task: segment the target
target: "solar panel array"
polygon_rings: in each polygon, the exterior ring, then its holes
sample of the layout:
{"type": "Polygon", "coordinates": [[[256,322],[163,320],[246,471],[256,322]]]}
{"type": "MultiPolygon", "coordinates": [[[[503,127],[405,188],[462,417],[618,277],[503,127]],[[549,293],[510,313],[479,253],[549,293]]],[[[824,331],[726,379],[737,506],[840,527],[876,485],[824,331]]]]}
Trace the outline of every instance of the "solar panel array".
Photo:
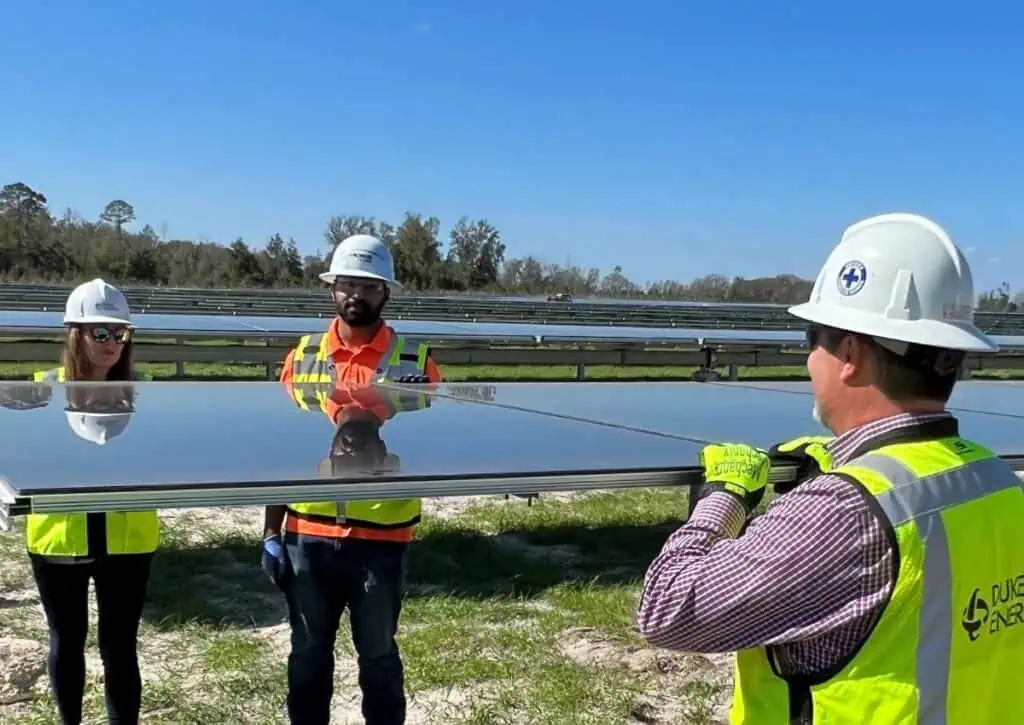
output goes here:
{"type": "MultiPolygon", "coordinates": [[[[277,382],[138,383],[134,412],[105,419],[66,412],[71,389],[79,388],[98,398],[111,384],[43,386],[25,382],[0,386],[0,424],[5,432],[5,454],[0,463],[0,497],[18,514],[34,511],[78,511],[283,503],[290,501],[528,492],[699,483],[698,452],[706,441],[739,440],[763,447],[800,435],[825,433],[811,417],[812,400],[807,384],[682,383],[618,384],[592,383],[511,383],[481,386],[444,385],[416,390],[386,386],[381,393],[402,389],[401,402],[421,409],[397,413],[378,432],[391,457],[378,468],[350,456],[348,467],[328,475],[336,426],[318,406],[303,411],[277,382]]],[[[1024,387],[1004,383],[962,382],[952,402],[964,434],[1012,457],[1024,454],[1024,387]]]]}
{"type": "MultiPolygon", "coordinates": [[[[759,347],[802,346],[805,335],[799,331],[771,330],[725,330],[707,329],[513,323],[469,323],[416,320],[396,320],[389,322],[398,332],[411,338],[435,341],[474,341],[550,343],[604,343],[708,345],[759,347]]],[[[185,335],[201,337],[291,337],[324,331],[329,321],[324,318],[147,314],[132,316],[140,332],[152,334],[185,335]]],[[[62,313],[56,312],[2,310],[0,314],[0,334],[36,334],[54,332],[62,327],[62,313]]],[[[993,336],[994,340],[1006,350],[1024,350],[1024,336],[993,336]]]]}

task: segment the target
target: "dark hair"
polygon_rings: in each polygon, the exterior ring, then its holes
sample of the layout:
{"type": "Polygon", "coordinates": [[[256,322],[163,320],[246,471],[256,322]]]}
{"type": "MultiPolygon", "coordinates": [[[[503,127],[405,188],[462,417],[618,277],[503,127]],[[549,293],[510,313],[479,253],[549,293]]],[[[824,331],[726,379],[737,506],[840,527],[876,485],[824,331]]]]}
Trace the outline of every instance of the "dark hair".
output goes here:
{"type": "Polygon", "coordinates": [[[877,387],[890,399],[895,401],[930,400],[946,403],[950,398],[956,383],[960,376],[960,370],[966,356],[965,352],[938,348],[911,343],[904,354],[900,355],[875,340],[870,340],[869,344],[877,364],[878,372],[877,387]]]}
{"type": "Polygon", "coordinates": [[[866,345],[876,363],[878,374],[876,387],[891,400],[901,402],[916,400],[928,400],[946,403],[951,396],[966,356],[965,352],[910,343],[902,355],[885,346],[881,341],[870,336],[829,327],[815,326],[809,333],[809,338],[834,353],[842,340],[848,336],[855,337],[866,345]]]}
{"type": "MultiPolygon", "coordinates": [[[[86,333],[83,327],[75,325],[67,328],[61,356],[61,363],[65,370],[65,380],[70,381],[82,380],[85,373],[88,368],[88,362],[85,355],[83,337],[86,333]]],[[[122,346],[121,356],[108,371],[106,380],[116,381],[120,380],[127,381],[133,379],[133,341],[130,337],[122,346]]]]}

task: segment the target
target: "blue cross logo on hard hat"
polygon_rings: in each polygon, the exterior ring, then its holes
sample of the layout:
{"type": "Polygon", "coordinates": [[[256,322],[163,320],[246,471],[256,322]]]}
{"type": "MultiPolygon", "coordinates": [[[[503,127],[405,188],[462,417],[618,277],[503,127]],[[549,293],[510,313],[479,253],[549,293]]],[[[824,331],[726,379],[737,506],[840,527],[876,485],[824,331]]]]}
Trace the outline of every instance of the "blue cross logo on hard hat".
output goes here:
{"type": "Polygon", "coordinates": [[[845,296],[850,296],[859,292],[863,287],[866,282],[867,274],[865,265],[858,261],[849,261],[842,266],[837,279],[839,293],[845,296]]]}

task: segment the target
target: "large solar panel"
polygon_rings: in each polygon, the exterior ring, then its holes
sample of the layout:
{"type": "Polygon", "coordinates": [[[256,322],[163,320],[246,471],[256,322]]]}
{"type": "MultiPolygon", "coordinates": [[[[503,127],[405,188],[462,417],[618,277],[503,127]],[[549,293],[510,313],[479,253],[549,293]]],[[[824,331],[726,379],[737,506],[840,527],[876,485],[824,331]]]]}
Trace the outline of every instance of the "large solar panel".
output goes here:
{"type": "MultiPolygon", "coordinates": [[[[109,412],[117,409],[102,395],[116,389],[112,384],[55,386],[48,405],[37,407],[11,405],[11,401],[32,400],[44,386],[15,382],[4,386],[0,417],[6,437],[0,472],[9,499],[31,499],[36,510],[95,510],[196,505],[235,505],[324,499],[489,492],[497,478],[506,493],[546,490],[685,482],[676,472],[696,463],[698,448],[691,442],[466,401],[467,386],[441,386],[446,395],[454,391],[458,396],[429,398],[430,407],[400,413],[381,427],[380,435],[393,459],[375,478],[366,467],[346,469],[349,482],[334,482],[321,471],[335,436],[335,427],[322,410],[303,411],[278,383],[159,383],[136,384],[135,412],[100,419],[65,410],[83,394],[96,396],[109,412]]],[[[355,423],[345,435],[367,436],[366,423],[355,423]]],[[[409,394],[402,400],[413,403],[421,396],[409,394]]]]}
{"type": "MultiPolygon", "coordinates": [[[[826,433],[810,416],[811,400],[804,384],[598,383],[411,386],[388,385],[375,389],[382,395],[400,393],[399,402],[416,409],[399,413],[380,428],[380,438],[393,458],[372,471],[366,462],[325,474],[336,427],[318,407],[303,411],[277,382],[159,382],[136,384],[135,413],[101,420],[65,410],[81,403],[83,390],[103,402],[113,384],[53,386],[15,382],[0,387],[0,417],[5,433],[5,454],[0,463],[0,496],[20,514],[28,511],[93,510],[263,504],[292,501],[531,492],[699,483],[697,453],[704,442],[732,440],[764,447],[800,435],[826,433]]],[[[959,412],[963,433],[1011,457],[1024,455],[1024,419],[982,412],[959,412]]],[[[352,422],[343,429],[353,451],[375,440],[374,427],[352,422]]],[[[971,395],[994,395],[996,390],[963,383],[964,404],[987,402],[971,395]]]]}
{"type": "MultiPolygon", "coordinates": [[[[567,418],[597,422],[611,426],[628,427],[699,442],[739,441],[766,448],[775,443],[804,435],[830,435],[811,415],[813,404],[809,383],[679,383],[576,383],[496,384],[492,404],[519,408],[567,418]]],[[[1024,455],[1024,408],[1013,401],[1024,403],[1024,387],[998,386],[982,382],[964,381],[958,384],[951,406],[961,423],[961,434],[976,439],[1005,455],[1024,455]],[[1000,401],[1001,390],[1014,391],[1000,401]]]]}
{"type": "MultiPolygon", "coordinates": [[[[982,413],[995,416],[1024,418],[1024,382],[1015,381],[981,380],[965,380],[956,384],[948,406],[953,410],[971,413],[982,413]]],[[[765,391],[773,391],[808,396],[812,395],[810,381],[792,382],[766,382],[713,383],[712,386],[726,386],[765,391]]]]}

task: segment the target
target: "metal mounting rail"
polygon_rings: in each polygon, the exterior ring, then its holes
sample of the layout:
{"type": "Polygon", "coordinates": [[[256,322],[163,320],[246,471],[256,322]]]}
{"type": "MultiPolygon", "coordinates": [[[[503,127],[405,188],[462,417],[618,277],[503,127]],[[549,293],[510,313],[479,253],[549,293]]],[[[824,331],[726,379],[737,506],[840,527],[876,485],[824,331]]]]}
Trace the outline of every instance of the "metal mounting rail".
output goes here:
{"type": "MultiPolygon", "coordinates": [[[[540,472],[533,474],[508,474],[392,476],[225,483],[147,485],[143,487],[98,487],[19,493],[0,480],[0,528],[6,529],[10,517],[35,513],[124,511],[195,507],[230,507],[284,504],[298,500],[337,500],[422,498],[504,494],[515,494],[657,487],[688,487],[691,495],[703,481],[703,471],[699,466],[666,469],[585,470],[566,472],[540,472]]],[[[793,483],[797,474],[795,465],[779,465],[770,468],[769,485],[793,483]]],[[[1001,456],[1024,479],[1024,454],[1001,456]]]]}

